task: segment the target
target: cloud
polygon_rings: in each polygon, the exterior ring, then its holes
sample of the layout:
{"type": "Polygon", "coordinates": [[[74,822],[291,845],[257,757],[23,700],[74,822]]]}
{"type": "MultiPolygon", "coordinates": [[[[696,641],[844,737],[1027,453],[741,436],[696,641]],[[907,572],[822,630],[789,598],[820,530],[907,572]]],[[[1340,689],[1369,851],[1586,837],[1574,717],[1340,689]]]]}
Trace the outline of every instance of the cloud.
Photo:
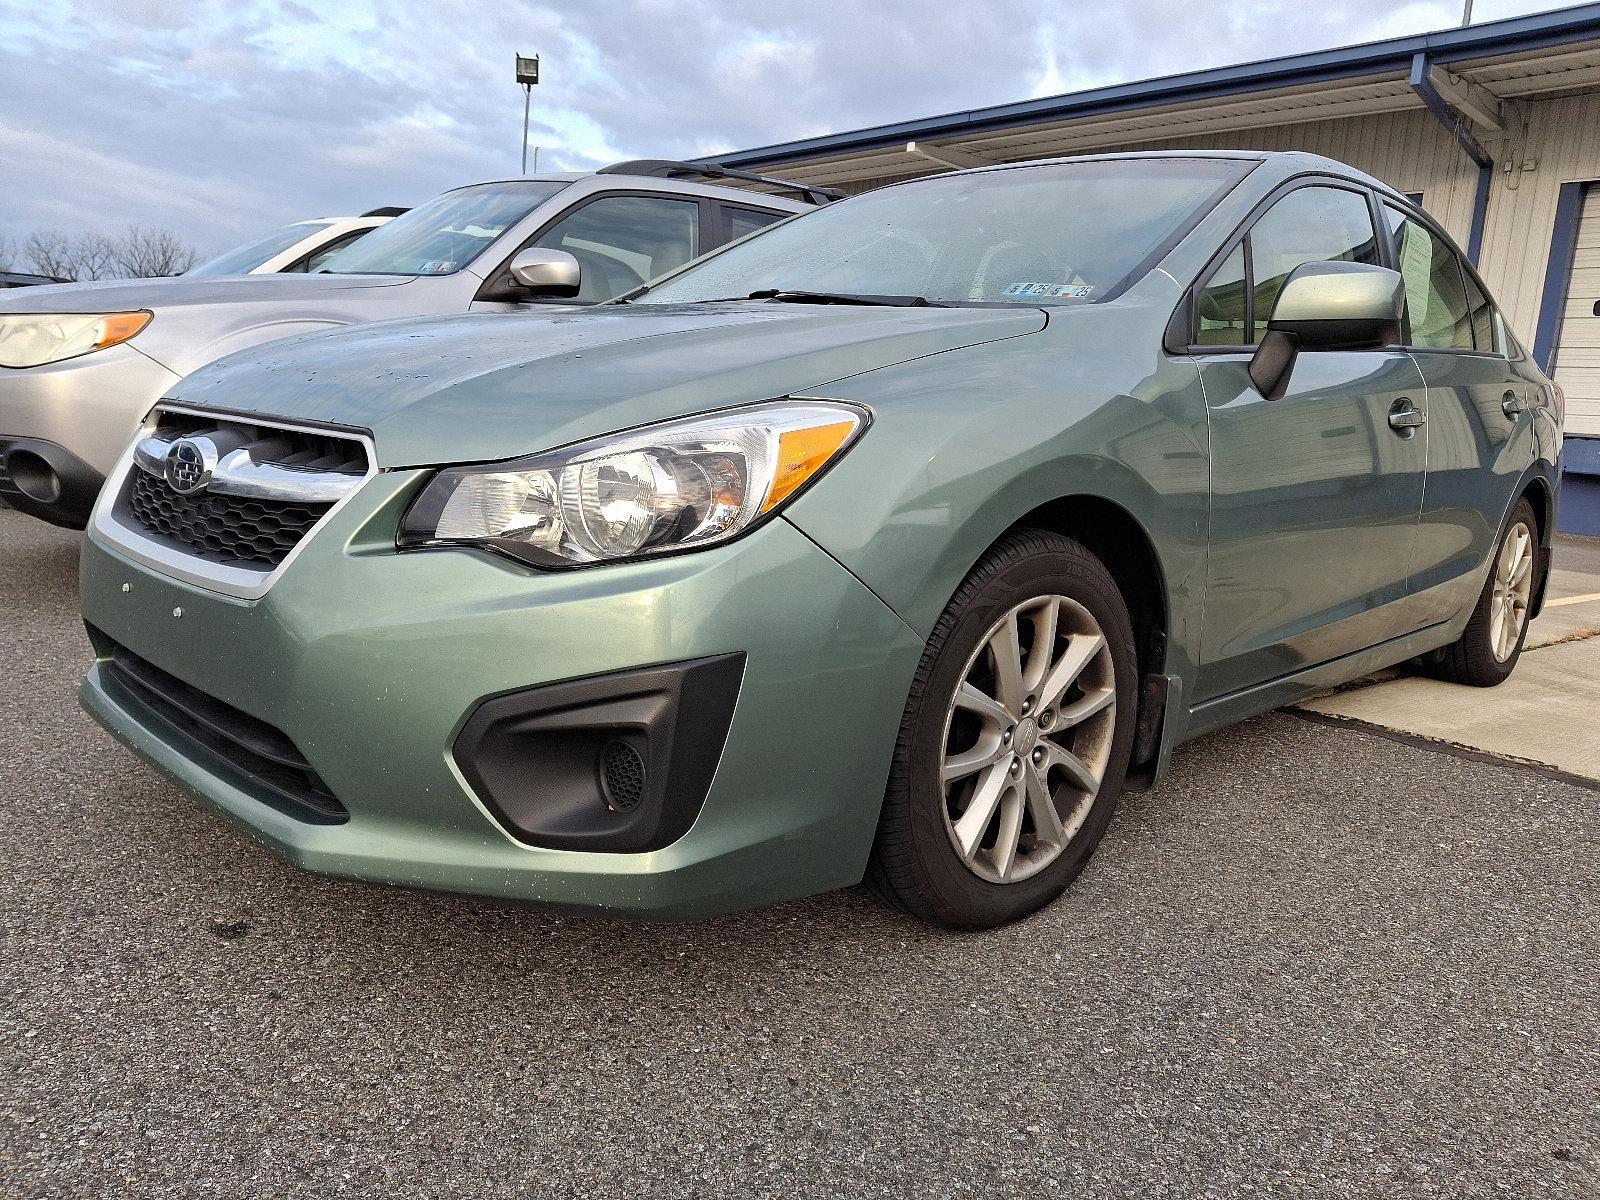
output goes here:
{"type": "MultiPolygon", "coordinates": [[[[21,236],[34,227],[116,229],[132,221],[173,230],[210,253],[286,221],[419,202],[451,186],[517,173],[523,98],[511,75],[513,53],[540,53],[543,79],[534,92],[531,136],[544,168],[585,169],[629,157],[685,157],[1449,25],[1459,18],[1459,0],[1350,0],[1338,6],[1264,0],[1220,8],[1168,0],[1131,0],[1090,6],[1007,0],[933,5],[919,0],[814,0],[762,5],[740,0],[616,0],[571,4],[525,0],[326,0],[318,4],[274,0],[34,0],[0,10],[0,159],[5,165],[0,235],[21,236]]],[[[1535,0],[1478,0],[1480,21],[1553,5],[1535,0]]]]}

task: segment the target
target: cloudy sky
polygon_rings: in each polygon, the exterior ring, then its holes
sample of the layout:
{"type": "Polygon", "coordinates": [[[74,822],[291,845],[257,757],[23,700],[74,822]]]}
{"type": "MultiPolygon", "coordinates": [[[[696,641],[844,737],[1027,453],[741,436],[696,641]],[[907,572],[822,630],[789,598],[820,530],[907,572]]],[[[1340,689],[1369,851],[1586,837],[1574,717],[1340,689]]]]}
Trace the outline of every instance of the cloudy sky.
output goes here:
{"type": "MultiPolygon", "coordinates": [[[[418,202],[454,184],[517,173],[523,108],[511,67],[516,52],[541,54],[543,82],[534,90],[534,134],[543,168],[586,168],[629,157],[686,157],[1112,83],[1446,27],[1460,22],[1462,0],[1243,0],[1227,5],[1178,0],[520,0],[32,0],[0,6],[0,235],[18,239],[34,228],[116,231],[131,221],[172,229],[208,254],[285,221],[418,202]]],[[[1562,6],[1538,0],[1476,0],[1475,22],[1562,6]]]]}

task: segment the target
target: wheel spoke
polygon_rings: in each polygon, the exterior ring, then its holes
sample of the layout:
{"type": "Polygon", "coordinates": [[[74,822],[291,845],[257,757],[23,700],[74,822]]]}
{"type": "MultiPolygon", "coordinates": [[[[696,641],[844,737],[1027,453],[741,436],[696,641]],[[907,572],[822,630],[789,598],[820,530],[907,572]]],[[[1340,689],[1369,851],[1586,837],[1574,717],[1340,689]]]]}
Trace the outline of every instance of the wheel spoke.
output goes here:
{"type": "Polygon", "coordinates": [[[985,724],[1002,730],[1013,724],[1013,719],[1003,704],[983,692],[977,686],[965,681],[958,690],[955,701],[955,707],[977,714],[984,720],[985,724]]]}
{"type": "Polygon", "coordinates": [[[1071,635],[1061,657],[1052,667],[1040,687],[1040,705],[1057,705],[1061,697],[1105,645],[1105,640],[1099,633],[1071,635]]]}
{"type": "Polygon", "coordinates": [[[1075,754],[1052,742],[1041,742],[1047,753],[1046,771],[1051,767],[1060,767],[1066,772],[1075,788],[1092,795],[1098,791],[1100,781],[1086,763],[1075,754]]]}
{"type": "Polygon", "coordinates": [[[964,778],[994,763],[1007,752],[999,737],[986,731],[986,735],[972,748],[959,754],[945,757],[941,773],[942,782],[947,785],[964,778]]]}
{"type": "Polygon", "coordinates": [[[1079,723],[1111,706],[1115,700],[1115,688],[1108,687],[1091,691],[1087,691],[1075,702],[1058,710],[1058,718],[1052,730],[1056,732],[1079,723]]]}
{"type": "Polygon", "coordinates": [[[1060,847],[1064,841],[1064,830],[1054,802],[1045,772],[1030,762],[1025,769],[1025,783],[1028,808],[1033,819],[1036,836],[1040,842],[1046,845],[1060,847]]]}
{"type": "Polygon", "coordinates": [[[1023,677],[1023,685],[1028,693],[1035,692],[1040,686],[1050,665],[1056,640],[1060,610],[1059,602],[1052,597],[1046,600],[1035,612],[1033,640],[1023,677]]]}
{"type": "Polygon", "coordinates": [[[1012,715],[1020,715],[1025,694],[1022,679],[1022,662],[1018,624],[1018,614],[1014,609],[1006,618],[990,639],[989,648],[992,656],[996,682],[996,697],[1012,715]]]}
{"type": "Polygon", "coordinates": [[[1006,789],[1002,796],[1002,806],[994,852],[994,870],[1002,882],[1009,881],[1019,844],[1022,823],[1023,803],[1018,789],[1013,786],[1006,789]]]}
{"type": "Polygon", "coordinates": [[[1008,783],[1007,763],[1000,763],[990,767],[980,780],[965,810],[954,826],[957,842],[964,858],[971,859],[977,850],[983,834],[1008,783]]]}
{"type": "Polygon", "coordinates": [[[1519,586],[1530,574],[1533,563],[1533,555],[1529,552],[1525,540],[1514,565],[1509,583],[1514,587],[1519,586]]]}

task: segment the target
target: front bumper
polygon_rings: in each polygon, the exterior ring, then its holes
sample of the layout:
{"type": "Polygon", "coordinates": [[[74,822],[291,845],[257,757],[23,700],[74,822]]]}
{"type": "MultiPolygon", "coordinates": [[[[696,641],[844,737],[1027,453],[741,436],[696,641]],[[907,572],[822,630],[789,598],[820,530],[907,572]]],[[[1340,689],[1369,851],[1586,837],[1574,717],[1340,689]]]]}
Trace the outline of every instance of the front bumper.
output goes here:
{"type": "Polygon", "coordinates": [[[96,492],[137,429],[141,419],[179,377],[127,344],[55,364],[23,369],[0,368],[0,495],[16,508],[57,524],[82,529],[96,492]]]}
{"type": "Polygon", "coordinates": [[[166,578],[89,539],[82,557],[82,604],[101,651],[112,640],[179,680],[286,733],[350,815],[338,825],[302,821],[257,799],[118,698],[102,657],[83,684],[83,705],[107,728],[187,789],[279,854],[310,870],[363,880],[515,898],[555,907],[685,919],[773,902],[859,881],[871,846],[898,724],[921,642],[872,592],[782,519],[724,547],[663,560],[544,575],[471,551],[394,552],[391,530],[420,473],[379,475],[319,533],[261,601],[237,601],[166,578]],[[631,854],[533,846],[519,841],[469,783],[451,751],[482,701],[553,683],[742,653],[743,671],[727,736],[702,805],[687,833],[661,848],[631,854]]]}

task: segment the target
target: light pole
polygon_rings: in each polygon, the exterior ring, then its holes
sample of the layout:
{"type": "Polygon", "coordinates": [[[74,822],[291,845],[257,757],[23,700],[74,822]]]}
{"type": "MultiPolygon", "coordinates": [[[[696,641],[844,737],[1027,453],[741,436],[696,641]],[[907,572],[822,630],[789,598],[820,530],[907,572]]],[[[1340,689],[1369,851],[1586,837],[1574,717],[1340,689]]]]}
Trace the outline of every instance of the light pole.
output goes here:
{"type": "Polygon", "coordinates": [[[1465,0],[1462,22],[1461,23],[1463,27],[1471,24],[1473,5],[1473,0],[1465,0]]]}
{"type": "Polygon", "coordinates": [[[532,87],[539,82],[539,56],[528,57],[516,55],[516,82],[524,87],[525,97],[521,171],[524,176],[527,172],[527,160],[529,121],[532,87]]]}

